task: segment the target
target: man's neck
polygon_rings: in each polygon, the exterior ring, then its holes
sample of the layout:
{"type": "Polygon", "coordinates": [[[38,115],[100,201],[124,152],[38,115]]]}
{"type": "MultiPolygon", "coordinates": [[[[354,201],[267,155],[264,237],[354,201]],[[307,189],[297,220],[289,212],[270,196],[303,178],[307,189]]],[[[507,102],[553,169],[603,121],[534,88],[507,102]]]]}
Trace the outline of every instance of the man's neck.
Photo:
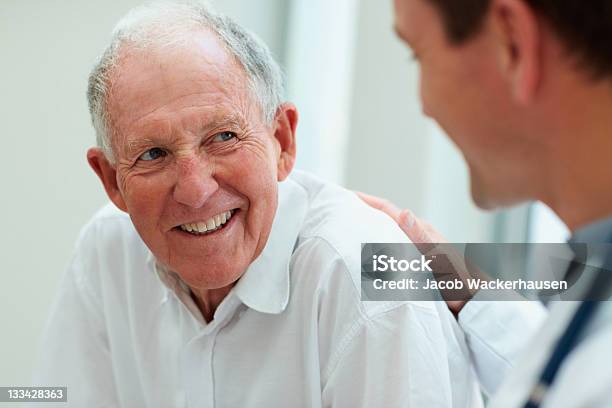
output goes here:
{"type": "Polygon", "coordinates": [[[216,309],[223,300],[229,293],[234,285],[234,282],[232,284],[222,288],[214,289],[191,289],[193,299],[206,322],[209,323],[213,320],[216,309]]]}
{"type": "Polygon", "coordinates": [[[572,231],[595,221],[612,215],[612,150],[612,85],[608,82],[593,86],[586,91],[574,93],[570,101],[565,102],[565,109],[559,112],[552,129],[557,145],[553,145],[550,157],[547,191],[542,200],[553,209],[572,231]]]}

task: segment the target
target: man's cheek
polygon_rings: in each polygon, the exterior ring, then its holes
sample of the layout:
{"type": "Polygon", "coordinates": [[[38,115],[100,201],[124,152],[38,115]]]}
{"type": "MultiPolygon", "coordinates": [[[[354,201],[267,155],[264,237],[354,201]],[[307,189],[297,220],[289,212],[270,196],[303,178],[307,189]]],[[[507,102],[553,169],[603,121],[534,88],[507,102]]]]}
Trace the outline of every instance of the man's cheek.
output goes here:
{"type": "Polygon", "coordinates": [[[138,184],[133,182],[133,177],[129,174],[124,174],[118,177],[117,183],[119,190],[123,197],[126,202],[129,201],[129,197],[133,195],[133,189],[138,184]]]}
{"type": "Polygon", "coordinates": [[[136,184],[127,184],[123,194],[125,201],[130,213],[138,216],[142,219],[147,214],[151,214],[156,213],[163,199],[163,195],[160,191],[153,189],[154,190],[149,189],[144,186],[136,184]]]}
{"type": "Polygon", "coordinates": [[[443,120],[442,116],[444,116],[444,106],[449,96],[446,91],[444,80],[435,75],[423,75],[421,81],[420,87],[422,108],[423,114],[439,122],[443,120]]]}
{"type": "Polygon", "coordinates": [[[255,152],[249,149],[246,149],[235,153],[232,158],[221,165],[217,166],[217,174],[228,179],[231,174],[231,179],[236,181],[242,185],[248,186],[257,184],[268,183],[271,178],[275,180],[276,174],[276,168],[277,162],[276,158],[272,157],[269,152],[265,152],[259,150],[255,152]]]}

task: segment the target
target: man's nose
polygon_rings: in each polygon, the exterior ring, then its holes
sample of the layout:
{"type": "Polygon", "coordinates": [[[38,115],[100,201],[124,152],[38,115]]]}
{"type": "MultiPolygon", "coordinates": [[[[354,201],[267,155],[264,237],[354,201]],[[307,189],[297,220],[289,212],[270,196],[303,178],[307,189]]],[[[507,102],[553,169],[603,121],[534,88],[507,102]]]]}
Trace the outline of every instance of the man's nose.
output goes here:
{"type": "Polygon", "coordinates": [[[189,158],[184,158],[178,161],[177,179],[174,189],[173,196],[176,201],[182,204],[195,208],[200,208],[218,188],[218,184],[213,176],[214,171],[212,163],[205,158],[199,157],[191,157],[189,158]]]}

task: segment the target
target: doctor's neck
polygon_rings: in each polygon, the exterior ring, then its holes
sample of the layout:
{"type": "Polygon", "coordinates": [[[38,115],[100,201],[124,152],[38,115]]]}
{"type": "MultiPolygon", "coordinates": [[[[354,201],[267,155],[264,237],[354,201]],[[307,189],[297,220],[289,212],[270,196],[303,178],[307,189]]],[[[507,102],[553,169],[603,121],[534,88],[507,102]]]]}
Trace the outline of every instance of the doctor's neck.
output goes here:
{"type": "Polygon", "coordinates": [[[548,184],[541,187],[542,196],[538,198],[549,206],[562,220],[572,232],[595,221],[612,216],[612,80],[582,81],[578,84],[569,83],[568,87],[558,91],[563,92],[545,117],[548,122],[543,130],[548,132],[549,144],[544,155],[543,170],[548,184]]]}

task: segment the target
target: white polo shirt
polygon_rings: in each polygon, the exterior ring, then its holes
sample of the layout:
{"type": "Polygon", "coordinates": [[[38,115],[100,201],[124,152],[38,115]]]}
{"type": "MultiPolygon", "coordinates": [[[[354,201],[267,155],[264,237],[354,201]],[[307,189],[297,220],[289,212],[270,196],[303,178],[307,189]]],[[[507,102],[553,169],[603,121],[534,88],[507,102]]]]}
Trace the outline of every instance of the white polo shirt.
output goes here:
{"type": "Polygon", "coordinates": [[[296,171],[290,179],[280,184],[279,205],[267,245],[216,310],[213,321],[206,323],[177,275],[157,268],[154,257],[140,238],[127,215],[108,205],[82,230],[72,261],[62,282],[44,334],[41,356],[34,383],[38,385],[67,385],[69,404],[57,406],[84,407],[351,407],[429,407],[481,407],[482,403],[461,330],[443,302],[360,302],[361,242],[408,242],[403,233],[389,217],[364,205],[353,193],[296,171]]]}

